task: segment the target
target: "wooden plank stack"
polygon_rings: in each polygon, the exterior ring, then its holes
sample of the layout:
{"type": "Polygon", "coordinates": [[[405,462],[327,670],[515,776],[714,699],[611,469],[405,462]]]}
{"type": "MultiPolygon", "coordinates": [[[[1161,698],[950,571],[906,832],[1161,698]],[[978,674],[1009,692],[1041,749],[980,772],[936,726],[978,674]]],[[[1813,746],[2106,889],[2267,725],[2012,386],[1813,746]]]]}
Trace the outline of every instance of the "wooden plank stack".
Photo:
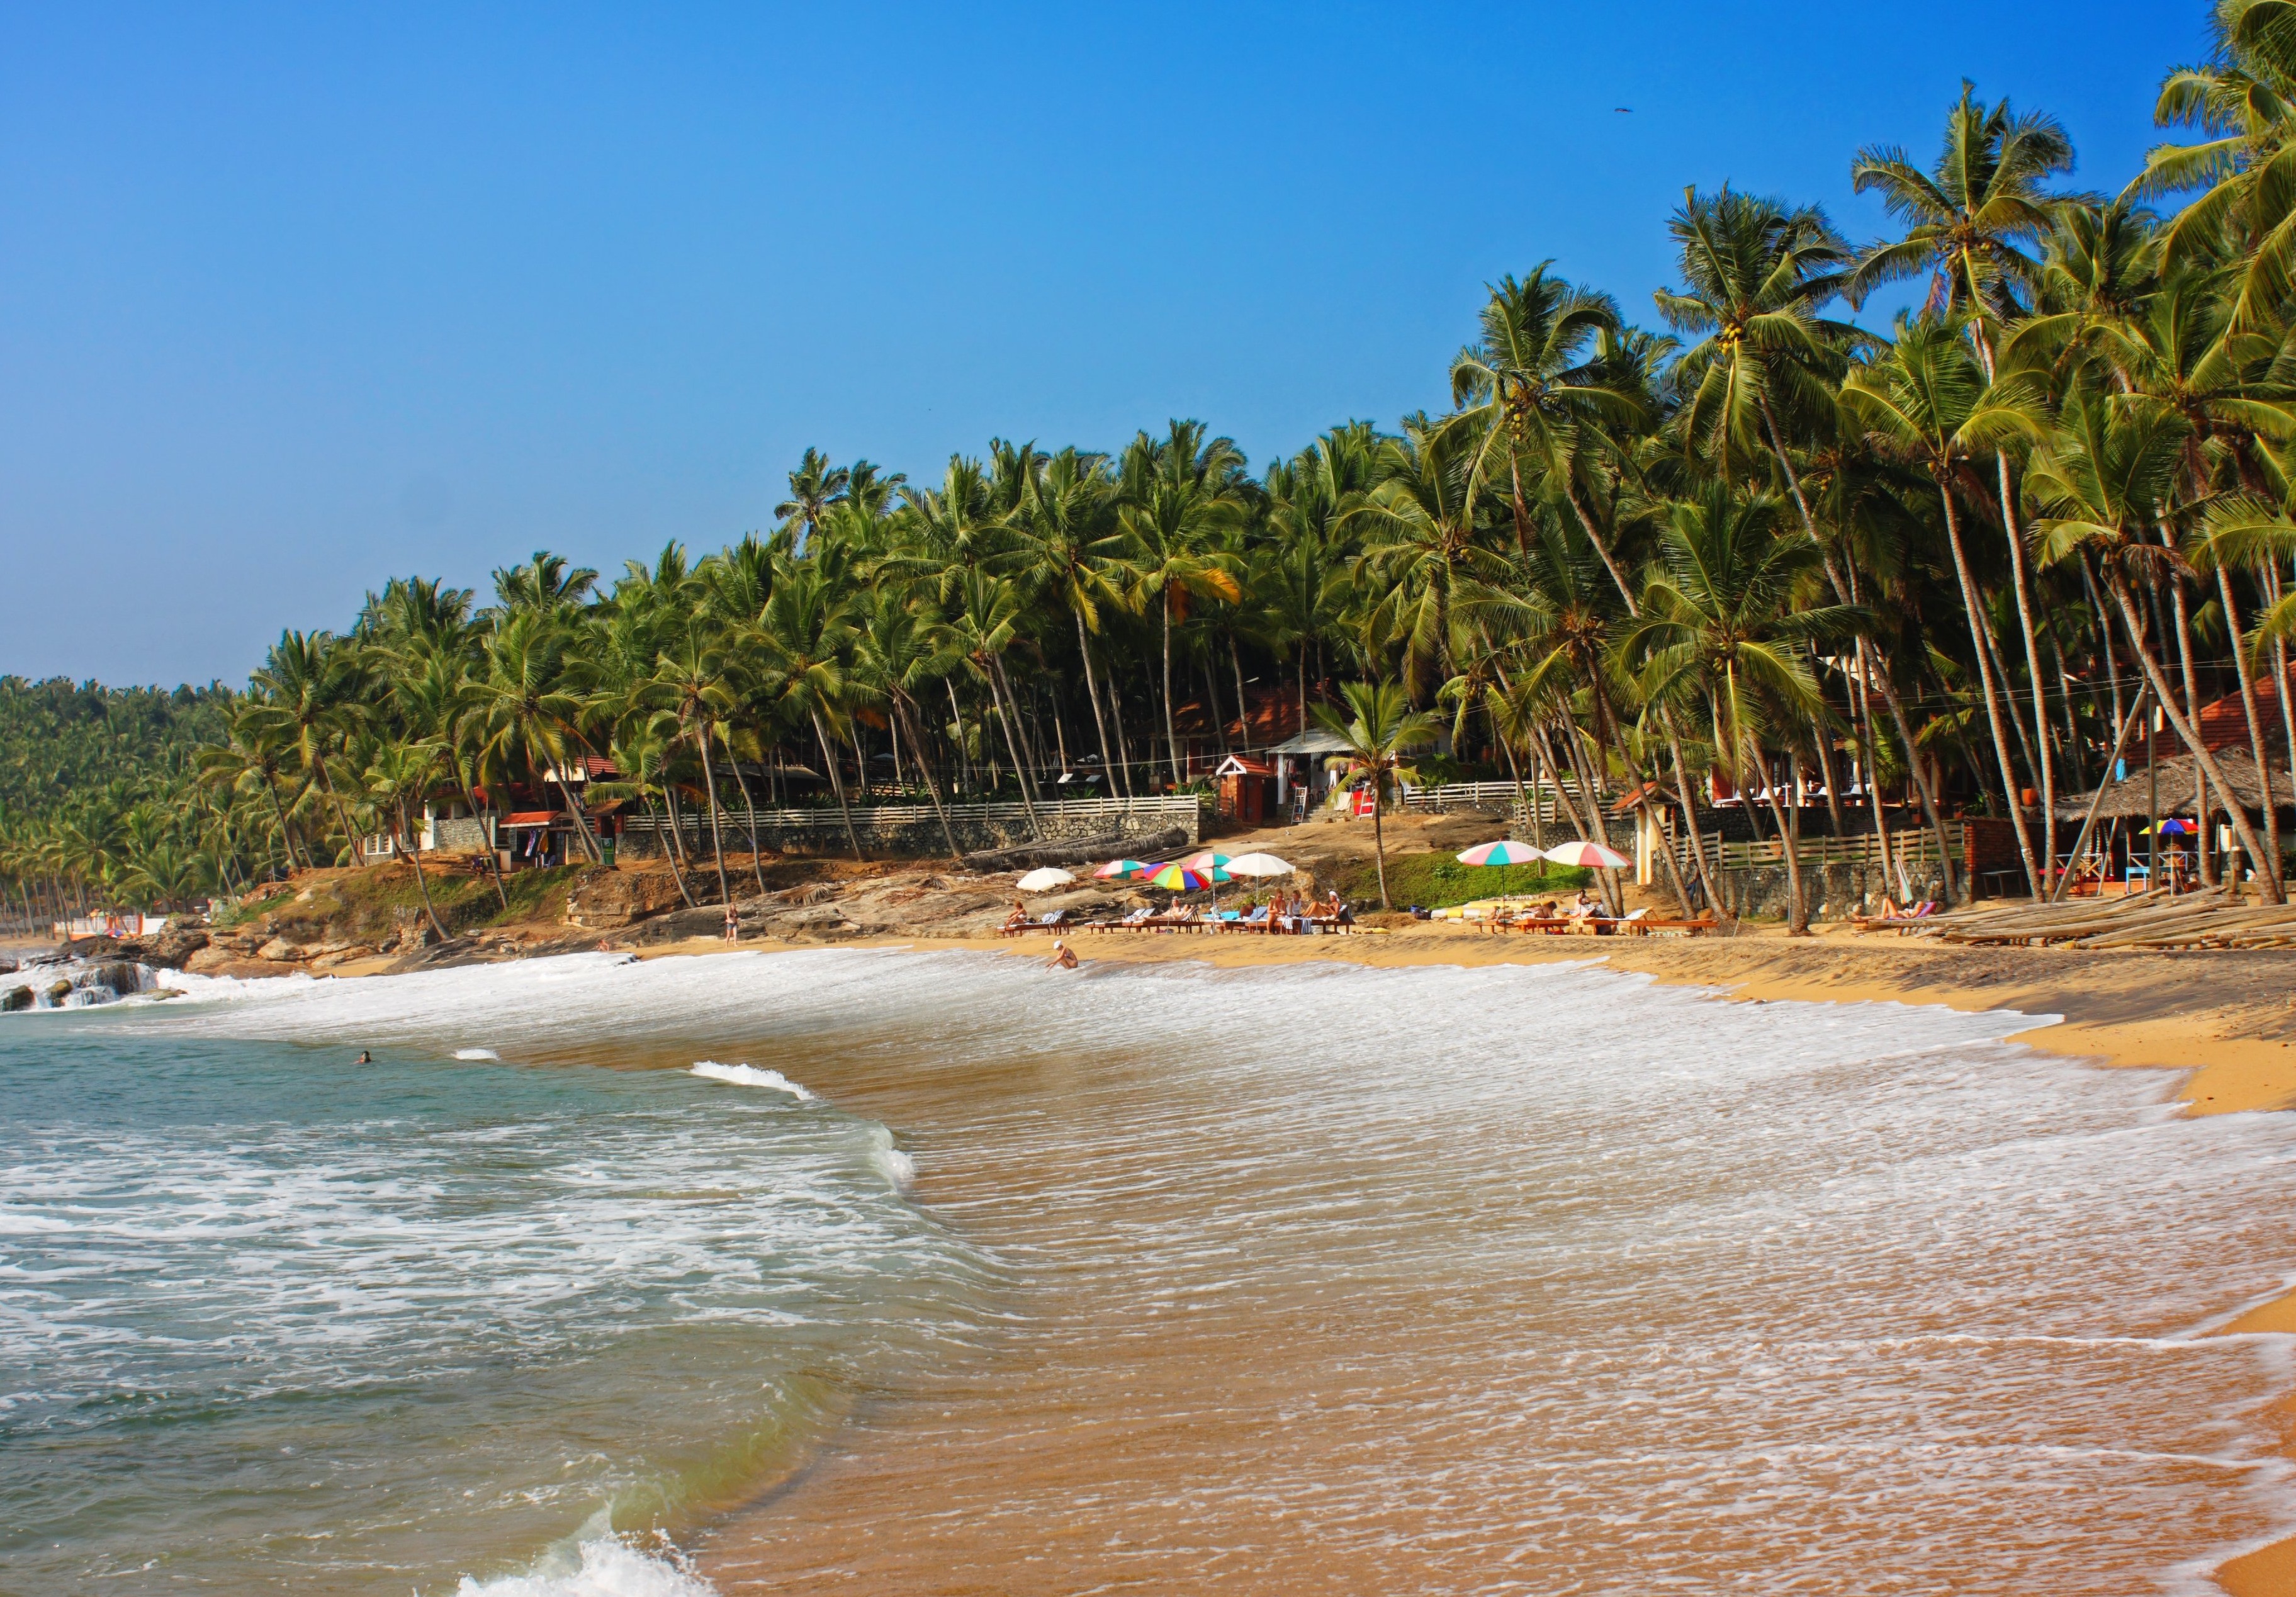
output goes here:
{"type": "Polygon", "coordinates": [[[2243,904],[2230,889],[2221,888],[2177,895],[2157,891],[2112,901],[2092,900],[2057,904],[1980,905],[1928,920],[1911,934],[1976,946],[2053,946],[2086,949],[2210,949],[2296,947],[2296,905],[2243,904]]]}

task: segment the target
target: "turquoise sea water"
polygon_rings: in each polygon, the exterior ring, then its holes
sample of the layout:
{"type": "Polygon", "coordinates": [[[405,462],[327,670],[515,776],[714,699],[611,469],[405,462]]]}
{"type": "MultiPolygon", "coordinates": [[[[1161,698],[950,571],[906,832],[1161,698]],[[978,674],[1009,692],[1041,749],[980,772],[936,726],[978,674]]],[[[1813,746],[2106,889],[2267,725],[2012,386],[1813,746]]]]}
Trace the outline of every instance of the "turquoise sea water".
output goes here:
{"type": "Polygon", "coordinates": [[[887,1132],[764,1075],[455,1058],[450,1037],[378,1044],[373,1066],[354,1069],[347,1042],[211,1035],[184,1004],[20,1017],[0,1037],[0,1590],[29,1594],[199,1591],[434,1592],[532,1567],[545,1549],[604,1527],[678,1529],[756,1482],[892,1368],[928,1360],[979,1320],[983,1264],[904,1198],[905,1164],[887,1132]]]}

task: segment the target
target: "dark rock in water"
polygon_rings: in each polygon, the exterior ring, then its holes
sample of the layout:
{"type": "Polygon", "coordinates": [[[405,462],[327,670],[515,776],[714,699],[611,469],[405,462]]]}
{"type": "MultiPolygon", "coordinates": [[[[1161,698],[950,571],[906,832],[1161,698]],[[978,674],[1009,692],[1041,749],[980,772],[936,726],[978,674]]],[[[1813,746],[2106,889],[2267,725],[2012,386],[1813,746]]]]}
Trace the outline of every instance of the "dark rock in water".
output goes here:
{"type": "Polygon", "coordinates": [[[35,1002],[35,992],[29,985],[20,985],[0,995],[0,1013],[14,1012],[31,1008],[35,1002]]]}
{"type": "Polygon", "coordinates": [[[99,986],[107,988],[117,996],[127,996],[143,991],[144,977],[141,966],[132,961],[120,960],[96,967],[80,984],[84,986],[99,986]]]}
{"type": "Polygon", "coordinates": [[[15,975],[20,967],[14,959],[0,959],[0,975],[15,975]]]}
{"type": "Polygon", "coordinates": [[[46,996],[52,1005],[60,1007],[67,1001],[73,990],[73,984],[67,980],[58,980],[46,990],[46,996]]]}

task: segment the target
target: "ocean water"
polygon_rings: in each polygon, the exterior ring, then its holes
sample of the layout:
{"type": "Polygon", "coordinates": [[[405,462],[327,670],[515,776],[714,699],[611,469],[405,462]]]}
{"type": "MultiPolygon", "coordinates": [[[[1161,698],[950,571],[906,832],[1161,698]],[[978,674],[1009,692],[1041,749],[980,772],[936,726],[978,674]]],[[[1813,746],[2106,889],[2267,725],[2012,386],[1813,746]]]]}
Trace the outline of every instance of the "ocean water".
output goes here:
{"type": "Polygon", "coordinates": [[[2203,1335],[2296,1272],[2296,1128],[2286,1115],[2180,1118],[2161,1073],[2099,1071],[2002,1041],[2030,1019],[1889,1006],[1738,1005],[1587,967],[1047,970],[984,956],[830,951],[623,963],[602,955],[372,982],[197,983],[193,999],[0,1018],[0,1590],[60,1593],[202,1589],[689,1597],[740,1591],[1788,1593],[2200,1593],[2213,1562],[2296,1521],[2264,1408],[2296,1383],[2286,1338],[2203,1335]]]}

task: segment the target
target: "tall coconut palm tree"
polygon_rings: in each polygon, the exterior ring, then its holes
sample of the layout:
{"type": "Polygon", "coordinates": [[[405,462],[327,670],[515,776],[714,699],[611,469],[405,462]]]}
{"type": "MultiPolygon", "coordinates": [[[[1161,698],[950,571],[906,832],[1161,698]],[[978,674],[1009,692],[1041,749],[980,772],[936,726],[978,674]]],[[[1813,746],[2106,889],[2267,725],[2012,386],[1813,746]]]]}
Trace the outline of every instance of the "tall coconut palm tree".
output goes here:
{"type": "Polygon", "coordinates": [[[1818,565],[1818,553],[1808,541],[1777,537],[1778,502],[1765,492],[1743,493],[1717,482],[1695,499],[1674,502],[1662,529],[1658,571],[1645,590],[1641,616],[1620,641],[1619,655],[1635,670],[1645,700],[1702,704],[1718,760],[1742,794],[1759,779],[1779,831],[1789,877],[1790,934],[1807,934],[1808,906],[1801,878],[1796,826],[1790,824],[1778,798],[1767,753],[1791,746],[1825,718],[1824,702],[1808,666],[1807,644],[1846,637],[1863,619],[1851,606],[1798,607],[1795,597],[1818,565]]]}
{"type": "Polygon", "coordinates": [[[2218,762],[2168,686],[2135,596],[2135,588],[2177,580],[2186,568],[2181,555],[2146,536],[2175,490],[2192,424],[2172,404],[2150,397],[2076,392],[2070,397],[2045,449],[2036,456],[2030,473],[2031,491],[2050,514],[2041,524],[2046,556],[2062,560],[2086,548],[2099,557],[2101,572],[2136,660],[2152,687],[2157,706],[2218,792],[2226,796],[2226,813],[2256,869],[2267,902],[2284,901],[2276,871],[2218,762]]]}
{"type": "Polygon", "coordinates": [[[2010,440],[2029,440],[2039,435],[2038,396],[2015,381],[1990,383],[1962,328],[1951,320],[1899,318],[1894,343],[1886,355],[1862,364],[1844,383],[1841,399],[1878,451],[1912,464],[1930,476],[1937,493],[1958,580],[2007,807],[2031,891],[2038,896],[2042,888],[2005,728],[1986,613],[1961,531],[1960,499],[1982,487],[1972,480],[1968,463],[1991,455],[2010,440]]]}
{"type": "Polygon", "coordinates": [[[1368,776],[1373,783],[1376,871],[1382,910],[1393,909],[1384,871],[1383,811],[1396,779],[1410,776],[1409,753],[1435,743],[1440,725],[1433,714],[1413,710],[1402,685],[1391,680],[1376,683],[1353,682],[1341,686],[1343,709],[1320,704],[1314,708],[1322,724],[1346,742],[1350,777],[1368,776]]]}
{"type": "Polygon", "coordinates": [[[1168,755],[1175,787],[1185,781],[1173,714],[1172,635],[1176,622],[1185,622],[1190,598],[1216,597],[1234,604],[1242,589],[1217,543],[1218,535],[1248,513],[1244,458],[1230,439],[1209,436],[1202,423],[1174,420],[1161,440],[1141,432],[1124,451],[1119,475],[1119,523],[1128,544],[1130,589],[1136,604],[1158,606],[1161,629],[1162,702],[1168,755]]]}

